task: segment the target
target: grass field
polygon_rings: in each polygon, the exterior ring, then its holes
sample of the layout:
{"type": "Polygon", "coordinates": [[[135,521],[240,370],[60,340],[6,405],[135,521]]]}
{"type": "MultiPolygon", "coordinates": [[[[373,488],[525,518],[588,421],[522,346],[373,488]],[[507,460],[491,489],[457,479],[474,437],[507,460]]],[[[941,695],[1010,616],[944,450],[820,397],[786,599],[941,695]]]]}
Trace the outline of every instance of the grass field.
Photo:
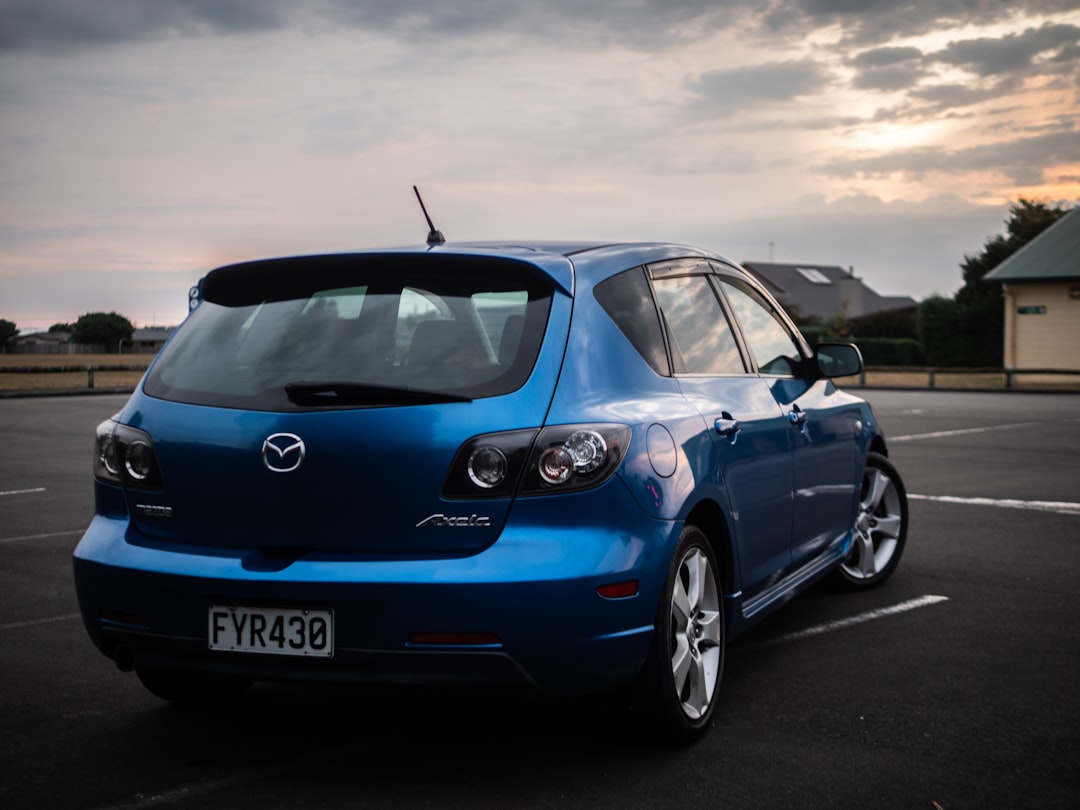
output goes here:
{"type": "MultiPolygon", "coordinates": [[[[141,355],[88,354],[84,355],[4,354],[0,358],[0,391],[51,389],[55,390],[88,388],[87,366],[133,366],[131,370],[94,372],[94,388],[135,387],[154,356],[141,355]],[[4,372],[3,368],[29,368],[79,367],[77,371],[30,373],[4,372]]],[[[977,373],[936,373],[934,385],[939,388],[968,388],[1005,389],[1005,375],[977,373]]],[[[927,388],[929,383],[928,371],[874,371],[866,372],[866,386],[910,388],[927,388]]],[[[1052,380],[1018,377],[1013,381],[1016,389],[1080,391],[1080,374],[1072,376],[1061,376],[1052,380]]],[[[841,388],[856,389],[860,387],[858,379],[851,376],[837,381],[841,388]]]]}
{"type": "Polygon", "coordinates": [[[74,354],[0,354],[0,369],[21,368],[65,368],[79,367],[79,371],[37,372],[33,373],[0,371],[0,391],[11,391],[49,389],[55,390],[89,388],[87,366],[132,366],[133,370],[107,371],[98,370],[94,372],[94,388],[126,387],[135,388],[153,355],[74,354]]]}

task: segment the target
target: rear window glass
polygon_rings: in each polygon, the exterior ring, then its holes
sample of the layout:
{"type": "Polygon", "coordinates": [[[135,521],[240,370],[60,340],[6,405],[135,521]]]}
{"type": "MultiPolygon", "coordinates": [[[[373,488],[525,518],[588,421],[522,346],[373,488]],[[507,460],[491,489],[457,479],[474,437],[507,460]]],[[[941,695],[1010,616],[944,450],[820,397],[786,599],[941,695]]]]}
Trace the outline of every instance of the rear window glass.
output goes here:
{"type": "Polygon", "coordinates": [[[214,272],[204,281],[204,299],[160,356],[144,386],[148,395],[188,403],[266,410],[417,404],[501,395],[521,387],[532,370],[546,326],[551,294],[543,276],[522,264],[506,260],[442,261],[433,257],[315,257],[240,265],[214,272]]]}

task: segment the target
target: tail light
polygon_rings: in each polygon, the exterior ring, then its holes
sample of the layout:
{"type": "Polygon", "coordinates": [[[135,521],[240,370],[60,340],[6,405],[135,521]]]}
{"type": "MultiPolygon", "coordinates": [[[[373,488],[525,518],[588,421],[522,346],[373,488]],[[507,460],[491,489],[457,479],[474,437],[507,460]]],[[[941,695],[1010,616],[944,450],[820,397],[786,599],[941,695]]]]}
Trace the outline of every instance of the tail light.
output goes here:
{"type": "Polygon", "coordinates": [[[579,491],[599,486],[612,476],[625,456],[632,430],[624,425],[602,423],[557,426],[536,430],[524,430],[482,435],[469,440],[458,452],[443,487],[443,496],[450,499],[505,498],[515,495],[532,496],[579,491]]]}
{"type": "Polygon", "coordinates": [[[150,436],[142,431],[108,419],[99,425],[96,432],[96,442],[94,458],[94,475],[99,480],[138,489],[159,490],[163,488],[163,482],[150,436]]]}

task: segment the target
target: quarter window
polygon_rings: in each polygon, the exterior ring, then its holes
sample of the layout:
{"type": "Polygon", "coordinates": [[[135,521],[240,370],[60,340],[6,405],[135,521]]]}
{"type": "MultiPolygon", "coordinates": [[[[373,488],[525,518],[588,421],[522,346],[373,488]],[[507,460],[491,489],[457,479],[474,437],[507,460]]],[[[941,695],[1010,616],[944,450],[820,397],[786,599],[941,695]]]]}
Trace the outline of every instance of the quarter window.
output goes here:
{"type": "Polygon", "coordinates": [[[597,300],[638,352],[658,374],[669,376],[671,372],[666,353],[658,315],[643,268],[639,267],[623,272],[604,281],[596,286],[594,294],[597,300]]]}

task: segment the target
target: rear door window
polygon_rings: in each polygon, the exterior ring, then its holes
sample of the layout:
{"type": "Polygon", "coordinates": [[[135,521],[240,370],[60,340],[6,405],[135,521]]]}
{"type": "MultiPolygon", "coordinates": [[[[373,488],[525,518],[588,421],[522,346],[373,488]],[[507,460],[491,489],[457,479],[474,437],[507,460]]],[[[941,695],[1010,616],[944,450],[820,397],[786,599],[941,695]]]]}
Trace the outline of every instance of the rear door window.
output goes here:
{"type": "Polygon", "coordinates": [[[655,278],[653,284],[657,299],[669,337],[673,365],[676,372],[695,374],[741,374],[746,372],[736,340],[718,297],[706,274],[655,278]]]}

